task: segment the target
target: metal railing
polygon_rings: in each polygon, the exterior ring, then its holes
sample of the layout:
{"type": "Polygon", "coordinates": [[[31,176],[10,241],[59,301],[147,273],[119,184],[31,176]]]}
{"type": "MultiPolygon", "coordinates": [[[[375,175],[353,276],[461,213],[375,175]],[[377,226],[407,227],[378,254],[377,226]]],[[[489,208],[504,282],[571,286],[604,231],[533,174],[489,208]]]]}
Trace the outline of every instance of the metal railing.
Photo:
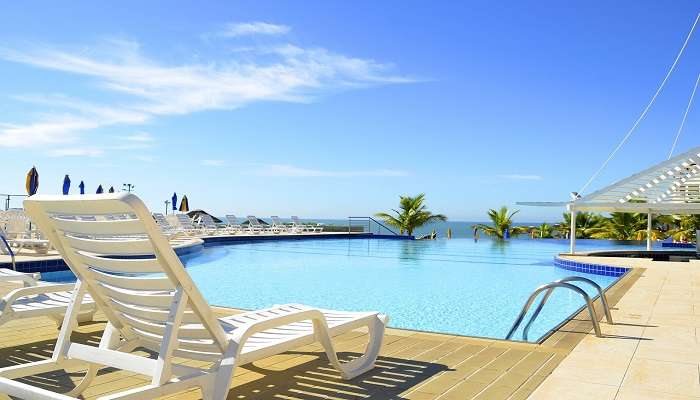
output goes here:
{"type": "Polygon", "coordinates": [[[506,340],[510,340],[521,324],[530,308],[541,292],[546,291],[546,292],[530,319],[523,329],[523,340],[527,341],[528,333],[530,328],[542,310],[555,288],[559,287],[568,289],[580,294],[586,303],[596,336],[602,337],[601,331],[596,312],[590,297],[584,290],[577,286],[569,283],[574,281],[586,283],[594,287],[598,292],[608,324],[614,324],[607,300],[603,290],[598,284],[591,280],[580,276],[570,276],[539,287],[533,292],[526,302],[507,335],[506,340]]]}
{"type": "MultiPolygon", "coordinates": [[[[28,195],[22,194],[10,194],[0,193],[0,198],[4,198],[4,208],[6,211],[13,207],[11,207],[11,204],[12,198],[18,198],[22,199],[23,198],[28,197],[28,195]]],[[[22,208],[22,205],[21,200],[19,204],[14,204],[18,206],[18,208],[22,208]]]]}
{"type": "Polygon", "coordinates": [[[356,232],[361,233],[389,234],[391,235],[400,236],[399,234],[382,223],[378,221],[371,217],[348,217],[348,233],[356,232]],[[357,230],[362,227],[361,231],[357,230]]]}
{"type": "Polygon", "coordinates": [[[15,254],[6,238],[3,234],[0,234],[0,241],[5,248],[8,254],[11,258],[12,270],[16,270],[15,254]]]}

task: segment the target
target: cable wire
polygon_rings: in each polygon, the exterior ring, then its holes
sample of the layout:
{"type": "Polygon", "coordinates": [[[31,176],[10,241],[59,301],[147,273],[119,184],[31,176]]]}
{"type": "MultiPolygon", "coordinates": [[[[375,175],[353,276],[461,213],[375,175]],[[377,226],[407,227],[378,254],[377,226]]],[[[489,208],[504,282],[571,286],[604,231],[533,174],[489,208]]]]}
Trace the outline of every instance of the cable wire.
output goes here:
{"type": "Polygon", "coordinates": [[[700,19],[700,14],[699,12],[684,42],[673,63],[653,96],[643,111],[614,150],[613,150],[605,161],[578,192],[581,196],[591,183],[595,180],[630,137],[644,118],[656,100],[674,70],[686,48],[689,41],[700,19]]]}
{"type": "Polygon", "coordinates": [[[700,73],[696,80],[695,85],[693,89],[690,97],[684,114],[680,125],[677,132],[675,139],[671,148],[667,159],[670,159],[672,156],[678,141],[683,129],[689,112],[691,108],[696,91],[700,82],[700,73]]]}

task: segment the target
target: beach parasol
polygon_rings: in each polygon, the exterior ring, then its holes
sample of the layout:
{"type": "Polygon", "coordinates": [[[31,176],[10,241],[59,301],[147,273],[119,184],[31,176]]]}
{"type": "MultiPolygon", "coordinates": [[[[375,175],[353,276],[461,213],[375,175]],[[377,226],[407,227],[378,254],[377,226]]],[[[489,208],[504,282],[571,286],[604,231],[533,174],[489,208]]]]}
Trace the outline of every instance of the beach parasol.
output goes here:
{"type": "Polygon", "coordinates": [[[29,196],[36,194],[39,184],[39,175],[35,167],[32,167],[28,173],[26,179],[26,190],[29,196]]]}

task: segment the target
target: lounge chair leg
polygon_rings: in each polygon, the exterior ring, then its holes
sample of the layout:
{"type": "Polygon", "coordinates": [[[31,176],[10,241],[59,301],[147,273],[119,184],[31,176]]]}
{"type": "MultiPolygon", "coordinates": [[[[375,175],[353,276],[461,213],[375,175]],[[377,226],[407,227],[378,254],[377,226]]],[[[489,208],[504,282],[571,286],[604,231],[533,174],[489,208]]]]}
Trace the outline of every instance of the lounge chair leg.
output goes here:
{"type": "Polygon", "coordinates": [[[342,363],[338,360],[337,354],[334,349],[329,335],[326,330],[319,326],[316,326],[317,322],[314,322],[316,331],[320,341],[324,348],[330,362],[341,374],[342,379],[349,380],[354,378],[374,368],[375,363],[380,351],[387,319],[387,316],[377,316],[367,325],[369,337],[367,346],[364,354],[360,357],[354,360],[348,362],[342,363]]]}
{"type": "Polygon", "coordinates": [[[98,366],[90,365],[87,370],[85,375],[79,384],[75,386],[75,388],[65,395],[75,397],[80,395],[90,384],[97,374],[99,370],[98,366]]]}
{"type": "Polygon", "coordinates": [[[213,380],[207,385],[201,387],[203,400],[225,400],[228,395],[233,374],[235,370],[237,357],[238,344],[232,341],[224,354],[222,360],[219,364],[218,372],[216,374],[213,380]]]}

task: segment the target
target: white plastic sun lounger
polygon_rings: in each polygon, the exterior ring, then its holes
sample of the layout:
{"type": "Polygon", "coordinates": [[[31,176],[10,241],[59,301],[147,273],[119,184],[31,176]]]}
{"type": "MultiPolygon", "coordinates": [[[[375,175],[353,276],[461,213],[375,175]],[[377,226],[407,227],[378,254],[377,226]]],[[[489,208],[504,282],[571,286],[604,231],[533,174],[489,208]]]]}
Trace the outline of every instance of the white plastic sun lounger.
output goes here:
{"type": "Polygon", "coordinates": [[[301,222],[297,216],[292,216],[292,226],[301,232],[308,232],[315,233],[322,232],[323,228],[320,224],[313,225],[311,224],[305,224],[301,222]]]}
{"type": "Polygon", "coordinates": [[[275,233],[287,232],[290,230],[289,229],[285,224],[280,221],[279,216],[271,216],[272,225],[268,228],[275,233]]]}
{"type": "Polygon", "coordinates": [[[228,231],[232,232],[233,233],[241,232],[243,230],[241,225],[239,224],[237,219],[235,215],[229,214],[230,215],[226,215],[227,225],[226,227],[228,231]]]}
{"type": "Polygon", "coordinates": [[[34,274],[24,273],[16,271],[11,269],[5,268],[0,268],[0,282],[21,282],[25,287],[37,285],[37,281],[34,274]]]}
{"type": "Polygon", "coordinates": [[[192,220],[188,215],[184,214],[176,214],[176,219],[180,229],[184,232],[188,234],[202,233],[202,229],[197,228],[194,224],[192,220]]]}
{"type": "Polygon", "coordinates": [[[6,240],[8,245],[12,247],[16,255],[25,249],[34,251],[41,254],[47,253],[50,248],[50,241],[40,238],[32,238],[32,232],[28,230],[29,221],[22,211],[18,210],[6,211],[3,215],[3,220],[0,224],[0,235],[6,240]]]}
{"type": "MultiPolygon", "coordinates": [[[[12,320],[42,316],[48,317],[60,324],[71,300],[74,284],[59,284],[37,281],[34,274],[23,273],[5,268],[0,268],[0,282],[13,282],[22,283],[24,287],[13,290],[0,299],[0,325],[12,320]]],[[[89,296],[82,300],[79,322],[91,320],[95,312],[95,304],[89,296]]]]}
{"type": "Polygon", "coordinates": [[[206,214],[202,214],[199,219],[199,223],[201,227],[205,232],[206,233],[213,234],[218,233],[220,229],[211,216],[206,214]]]}
{"type": "Polygon", "coordinates": [[[330,362],[347,380],[373,369],[382,341],[386,317],[375,312],[357,313],[321,310],[301,305],[286,305],[217,319],[156,224],[144,204],[132,193],[72,196],[33,196],[24,202],[28,212],[64,258],[79,280],[66,315],[51,359],[0,369],[0,393],[25,399],[40,400],[53,399],[68,400],[84,391],[100,368],[113,368],[151,377],[150,383],[98,398],[114,400],[152,399],[192,388],[200,388],[205,400],[225,400],[236,367],[318,341],[323,345],[330,362]],[[77,317],[78,305],[89,293],[108,321],[99,346],[74,343],[70,339],[77,317]],[[58,394],[15,379],[67,368],[73,369],[81,366],[87,370],[85,377],[69,394],[58,394]],[[360,327],[369,329],[369,340],[365,355],[341,364],[334,350],[331,337],[360,327]],[[113,213],[130,213],[133,219],[85,221],[74,216],[89,213],[102,216],[113,213]],[[173,363],[174,357],[195,361],[214,362],[211,368],[200,368],[173,363]],[[155,353],[157,358],[149,358],[131,351],[140,346],[155,353]]]}
{"type": "Polygon", "coordinates": [[[268,231],[268,229],[259,222],[257,217],[250,215],[247,218],[249,224],[248,228],[249,232],[254,234],[258,234],[262,232],[268,231]]]}

